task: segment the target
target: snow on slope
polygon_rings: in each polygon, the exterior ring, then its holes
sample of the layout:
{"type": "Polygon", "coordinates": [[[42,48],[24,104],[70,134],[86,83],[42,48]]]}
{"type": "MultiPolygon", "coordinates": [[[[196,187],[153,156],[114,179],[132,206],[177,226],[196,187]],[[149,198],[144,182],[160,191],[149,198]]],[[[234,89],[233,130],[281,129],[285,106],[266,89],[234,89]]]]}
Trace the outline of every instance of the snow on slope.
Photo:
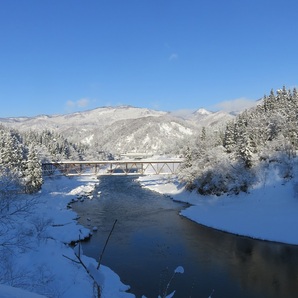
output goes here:
{"type": "Polygon", "coordinates": [[[222,125],[227,122],[235,118],[233,117],[236,117],[228,113],[221,111],[218,112],[216,112],[209,115],[204,119],[202,120],[200,124],[207,127],[211,126],[215,127],[219,125],[222,125]]]}
{"type": "Polygon", "coordinates": [[[110,125],[119,120],[135,119],[149,116],[154,117],[160,116],[166,114],[165,112],[156,111],[147,109],[128,106],[121,106],[119,107],[104,107],[82,112],[78,112],[70,114],[60,115],[54,115],[50,116],[44,115],[28,118],[4,118],[0,119],[0,122],[5,123],[19,129],[34,129],[41,130],[45,129],[62,130],[73,126],[86,128],[95,126],[98,127],[104,125],[110,125]]]}
{"type": "Polygon", "coordinates": [[[36,294],[32,292],[27,291],[14,287],[3,285],[0,284],[0,297],[3,298],[46,298],[46,296],[36,294]]]}
{"type": "Polygon", "coordinates": [[[182,140],[185,136],[189,136],[193,134],[196,128],[196,127],[190,124],[186,123],[179,119],[174,118],[168,115],[157,117],[149,117],[137,119],[117,121],[114,125],[107,127],[103,130],[97,131],[96,142],[103,149],[115,153],[138,152],[156,153],[161,154],[168,152],[175,149],[175,145],[177,141],[182,140]]]}
{"type": "Polygon", "coordinates": [[[216,112],[210,112],[203,109],[200,109],[193,113],[189,119],[190,121],[199,125],[202,126],[208,127],[213,126],[213,127],[226,122],[233,119],[235,116],[232,115],[228,113],[222,111],[216,112]]]}
{"type": "Polygon", "coordinates": [[[235,116],[229,113],[222,111],[214,112],[208,111],[203,108],[199,109],[195,111],[187,110],[173,112],[169,113],[174,116],[185,120],[186,121],[198,126],[213,127],[224,123],[228,121],[233,119],[235,116]]]}
{"type": "MultiPolygon", "coordinates": [[[[93,191],[97,182],[96,178],[74,178],[58,177],[56,178],[47,178],[40,193],[36,194],[36,201],[31,212],[20,213],[12,219],[14,224],[8,224],[7,240],[17,239],[21,236],[26,236],[26,247],[23,243],[12,245],[6,251],[4,247],[0,250],[1,257],[0,270],[1,283],[6,285],[0,285],[0,298],[21,298],[30,297],[90,298],[94,297],[93,281],[84,268],[71,260],[77,260],[74,251],[67,243],[82,239],[91,233],[89,229],[77,224],[77,214],[67,207],[68,203],[80,195],[85,195],[93,191]],[[38,293],[45,296],[34,295],[33,293],[38,293]],[[25,292],[17,288],[24,288],[25,292]]],[[[96,273],[101,276],[101,297],[106,298],[113,297],[117,298],[134,297],[134,295],[126,292],[130,287],[121,282],[119,276],[102,264],[100,268],[96,273]]],[[[97,266],[96,260],[82,255],[82,260],[88,268],[97,266]]],[[[33,196],[24,195],[23,199],[32,200],[33,196]]],[[[7,235],[1,234],[0,242],[7,235]]]]}
{"type": "Polygon", "coordinates": [[[196,222],[212,228],[235,234],[259,239],[298,245],[298,235],[296,229],[298,225],[298,218],[297,214],[298,206],[298,184],[297,180],[293,179],[285,183],[285,179],[280,179],[273,169],[271,175],[267,177],[267,181],[255,186],[249,193],[240,193],[239,195],[223,196],[202,196],[195,192],[188,192],[175,181],[170,183],[168,179],[156,178],[148,176],[140,177],[139,180],[143,186],[155,191],[169,195],[175,200],[189,203],[193,206],[186,208],[180,214],[196,222]]]}
{"type": "Polygon", "coordinates": [[[211,112],[206,110],[207,109],[202,108],[198,109],[195,113],[195,114],[208,115],[213,114],[211,112]]]}
{"type": "Polygon", "coordinates": [[[93,146],[96,144],[96,151],[105,151],[115,153],[135,152],[137,151],[162,154],[175,150],[176,142],[181,144],[181,140],[197,133],[199,127],[205,126],[208,127],[215,126],[232,118],[232,116],[222,112],[213,113],[204,109],[200,109],[194,112],[184,113],[184,116],[175,116],[175,113],[171,113],[127,106],[120,107],[105,107],[83,112],[64,115],[47,116],[43,115],[31,118],[9,118],[0,120],[5,124],[21,130],[42,130],[47,129],[56,131],[65,136],[68,140],[76,143],[80,142],[93,146]]]}

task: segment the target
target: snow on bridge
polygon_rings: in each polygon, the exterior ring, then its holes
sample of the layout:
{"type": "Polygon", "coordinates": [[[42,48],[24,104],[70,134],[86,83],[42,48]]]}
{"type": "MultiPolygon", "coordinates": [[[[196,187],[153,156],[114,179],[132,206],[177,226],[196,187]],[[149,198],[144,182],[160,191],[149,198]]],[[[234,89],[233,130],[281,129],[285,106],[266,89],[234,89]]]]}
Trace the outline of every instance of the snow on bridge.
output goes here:
{"type": "Polygon", "coordinates": [[[177,174],[177,171],[180,165],[184,161],[181,159],[173,159],[169,160],[120,160],[98,161],[64,161],[44,163],[42,165],[43,175],[47,176],[54,175],[78,176],[79,175],[97,175],[95,176],[107,175],[158,175],[162,174],[173,175],[177,174]]]}

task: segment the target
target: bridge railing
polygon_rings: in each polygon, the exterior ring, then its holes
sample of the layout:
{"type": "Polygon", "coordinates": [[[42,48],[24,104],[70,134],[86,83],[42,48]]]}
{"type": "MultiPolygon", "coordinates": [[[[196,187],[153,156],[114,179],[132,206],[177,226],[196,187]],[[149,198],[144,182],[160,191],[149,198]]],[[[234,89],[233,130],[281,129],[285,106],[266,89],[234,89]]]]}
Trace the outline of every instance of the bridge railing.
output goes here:
{"type": "Polygon", "coordinates": [[[103,175],[143,175],[147,174],[152,175],[168,174],[173,175],[177,174],[179,167],[183,160],[179,159],[173,160],[124,160],[102,161],[65,161],[45,163],[42,164],[43,173],[45,176],[54,175],[65,175],[69,176],[84,175],[94,175],[98,176],[103,175]]]}

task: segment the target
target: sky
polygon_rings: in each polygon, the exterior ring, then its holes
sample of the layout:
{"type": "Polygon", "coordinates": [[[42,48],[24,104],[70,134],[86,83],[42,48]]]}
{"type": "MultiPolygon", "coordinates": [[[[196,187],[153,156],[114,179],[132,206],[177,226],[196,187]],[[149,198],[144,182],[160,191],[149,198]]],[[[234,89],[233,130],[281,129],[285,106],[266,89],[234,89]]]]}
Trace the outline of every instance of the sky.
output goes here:
{"type": "Polygon", "coordinates": [[[205,108],[209,110],[228,110],[232,107],[249,105],[269,93],[271,89],[277,90],[284,85],[289,89],[298,85],[298,41],[297,37],[298,23],[298,1],[292,0],[89,0],[0,0],[0,117],[34,116],[42,114],[63,114],[106,106],[128,105],[166,111],[205,108]]]}

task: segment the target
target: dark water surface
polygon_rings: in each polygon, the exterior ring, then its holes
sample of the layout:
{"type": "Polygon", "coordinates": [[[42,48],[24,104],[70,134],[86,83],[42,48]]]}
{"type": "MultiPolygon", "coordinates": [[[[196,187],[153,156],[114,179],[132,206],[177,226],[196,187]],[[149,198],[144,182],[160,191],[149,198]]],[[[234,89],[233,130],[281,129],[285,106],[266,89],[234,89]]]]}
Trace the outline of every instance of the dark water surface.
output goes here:
{"type": "Polygon", "coordinates": [[[298,298],[298,247],[254,240],[225,233],[204,227],[180,216],[178,212],[186,206],[173,201],[169,198],[142,188],[130,177],[109,176],[100,178],[99,185],[96,192],[101,191],[101,194],[93,199],[78,203],[73,206],[74,210],[81,216],[80,223],[86,226],[97,226],[98,230],[91,239],[83,244],[84,253],[94,258],[98,259],[115,219],[118,220],[103,257],[102,263],[110,268],[120,275],[122,282],[131,286],[131,292],[138,297],[144,295],[149,298],[161,296],[176,266],[183,266],[185,273],[176,275],[170,286],[168,294],[176,289],[175,298],[200,297],[208,298],[214,288],[213,298],[221,297],[264,298],[298,298]]]}

